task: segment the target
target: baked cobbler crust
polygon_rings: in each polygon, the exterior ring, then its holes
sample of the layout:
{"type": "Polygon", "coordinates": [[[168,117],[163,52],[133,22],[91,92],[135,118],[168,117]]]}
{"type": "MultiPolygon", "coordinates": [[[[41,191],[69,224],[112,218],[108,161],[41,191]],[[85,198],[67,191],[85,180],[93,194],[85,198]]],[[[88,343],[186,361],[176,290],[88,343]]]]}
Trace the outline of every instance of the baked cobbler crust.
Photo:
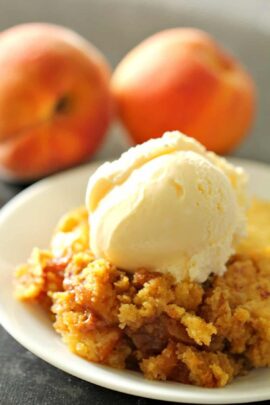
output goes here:
{"type": "Polygon", "coordinates": [[[105,260],[95,259],[88,247],[89,230],[86,210],[82,207],[67,214],[60,222],[53,236],[51,248],[46,251],[34,249],[29,262],[19,267],[16,273],[16,297],[22,300],[38,302],[44,306],[52,316],[54,327],[73,352],[91,361],[109,365],[113,367],[140,370],[148,379],[171,380],[208,387],[220,387],[226,385],[237,375],[246,373],[250,368],[270,366],[270,242],[266,233],[264,238],[256,229],[256,209],[265,210],[265,217],[270,214],[270,203],[262,207],[260,202],[255,202],[249,212],[253,226],[250,237],[239,248],[239,252],[229,260],[225,276],[211,276],[203,285],[187,280],[177,283],[172,276],[140,269],[132,274],[117,268],[105,260]],[[259,235],[256,240],[256,231],[259,235]]]}

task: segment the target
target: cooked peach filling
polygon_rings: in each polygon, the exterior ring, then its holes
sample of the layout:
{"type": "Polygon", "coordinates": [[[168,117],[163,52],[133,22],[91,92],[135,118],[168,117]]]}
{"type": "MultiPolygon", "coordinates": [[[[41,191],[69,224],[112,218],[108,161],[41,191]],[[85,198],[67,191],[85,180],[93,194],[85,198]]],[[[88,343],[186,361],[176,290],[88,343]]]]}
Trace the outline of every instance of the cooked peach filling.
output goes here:
{"type": "Polygon", "coordinates": [[[238,252],[227,264],[227,271],[224,276],[210,276],[203,285],[188,280],[177,283],[172,276],[138,269],[133,275],[104,260],[95,259],[88,246],[88,220],[85,208],[79,208],[67,214],[60,221],[52,238],[51,248],[47,251],[34,249],[28,263],[19,267],[16,272],[16,296],[19,300],[38,302],[51,314],[54,328],[73,352],[91,361],[115,367],[141,371],[147,378],[159,380],[170,380],[208,387],[221,387],[230,382],[235,376],[243,374],[252,368],[270,366],[270,203],[254,201],[249,213],[249,236],[241,245],[238,252]]]}

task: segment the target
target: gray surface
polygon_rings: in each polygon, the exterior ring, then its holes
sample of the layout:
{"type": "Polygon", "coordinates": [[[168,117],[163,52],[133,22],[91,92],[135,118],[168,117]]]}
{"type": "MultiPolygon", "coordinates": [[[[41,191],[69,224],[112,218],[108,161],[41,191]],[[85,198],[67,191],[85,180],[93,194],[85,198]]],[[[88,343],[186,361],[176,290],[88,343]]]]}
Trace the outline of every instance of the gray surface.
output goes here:
{"type": "MultiPolygon", "coordinates": [[[[258,117],[252,134],[235,153],[236,155],[266,162],[270,162],[270,135],[269,131],[270,109],[269,73],[270,69],[270,2],[266,0],[202,0],[49,0],[0,0],[0,30],[21,22],[34,21],[46,21],[66,25],[76,30],[97,45],[107,55],[113,67],[125,53],[125,52],[145,37],[158,30],[179,25],[196,26],[207,30],[214,35],[229,48],[247,65],[254,77],[258,88],[258,117]]],[[[43,362],[18,344],[0,327],[0,405],[58,405],[89,404],[94,405],[105,404],[135,404],[142,405],[159,404],[159,402],[132,397],[101,388],[72,377],[43,362]]],[[[128,142],[116,127],[107,139],[101,150],[94,159],[106,159],[117,155],[128,146],[128,142]]],[[[0,183],[0,206],[18,192],[20,188],[0,183]]]]}
{"type": "Polygon", "coordinates": [[[35,356],[18,344],[0,327],[0,362],[1,366],[0,377],[0,405],[75,405],[83,404],[92,405],[110,405],[114,404],[123,405],[149,405],[154,403],[162,405],[163,402],[141,399],[107,390],[102,388],[75,378],[49,365],[35,356]]]}

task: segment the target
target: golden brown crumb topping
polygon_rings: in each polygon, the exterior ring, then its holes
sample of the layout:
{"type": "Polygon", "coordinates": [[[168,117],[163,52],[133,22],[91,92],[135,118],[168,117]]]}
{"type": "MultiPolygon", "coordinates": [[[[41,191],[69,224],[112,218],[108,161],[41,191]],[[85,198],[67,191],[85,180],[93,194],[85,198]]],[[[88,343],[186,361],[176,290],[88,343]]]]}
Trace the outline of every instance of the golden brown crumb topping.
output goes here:
{"type": "Polygon", "coordinates": [[[34,250],[28,264],[20,266],[17,270],[16,295],[19,299],[37,301],[46,307],[53,316],[55,329],[62,335],[63,340],[73,352],[89,360],[119,368],[127,368],[142,371],[148,379],[171,380],[208,387],[218,387],[226,385],[236,376],[244,373],[252,367],[270,366],[270,249],[266,247],[236,255],[229,261],[227,271],[223,277],[211,277],[202,285],[186,280],[178,284],[172,276],[147,271],[140,269],[132,274],[117,268],[105,260],[96,260],[88,248],[88,230],[86,209],[81,208],[66,215],[59,224],[53,237],[51,250],[46,251],[34,250]]]}

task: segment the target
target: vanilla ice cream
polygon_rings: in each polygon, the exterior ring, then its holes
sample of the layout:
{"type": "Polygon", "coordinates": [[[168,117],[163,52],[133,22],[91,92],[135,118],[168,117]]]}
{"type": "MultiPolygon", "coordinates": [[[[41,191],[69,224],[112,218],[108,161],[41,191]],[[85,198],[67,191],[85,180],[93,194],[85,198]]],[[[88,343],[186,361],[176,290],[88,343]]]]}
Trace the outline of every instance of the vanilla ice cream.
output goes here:
{"type": "Polygon", "coordinates": [[[233,252],[235,244],[245,232],[246,188],[246,176],[241,168],[235,167],[213,153],[207,152],[203,146],[193,139],[178,132],[165,133],[162,138],[154,139],[130,149],[117,160],[103,164],[89,180],[86,198],[86,205],[89,212],[91,249],[96,256],[105,258],[120,268],[132,271],[141,268],[162,272],[171,272],[178,281],[187,278],[200,282],[205,281],[210,273],[223,274],[226,262],[233,252]]]}

